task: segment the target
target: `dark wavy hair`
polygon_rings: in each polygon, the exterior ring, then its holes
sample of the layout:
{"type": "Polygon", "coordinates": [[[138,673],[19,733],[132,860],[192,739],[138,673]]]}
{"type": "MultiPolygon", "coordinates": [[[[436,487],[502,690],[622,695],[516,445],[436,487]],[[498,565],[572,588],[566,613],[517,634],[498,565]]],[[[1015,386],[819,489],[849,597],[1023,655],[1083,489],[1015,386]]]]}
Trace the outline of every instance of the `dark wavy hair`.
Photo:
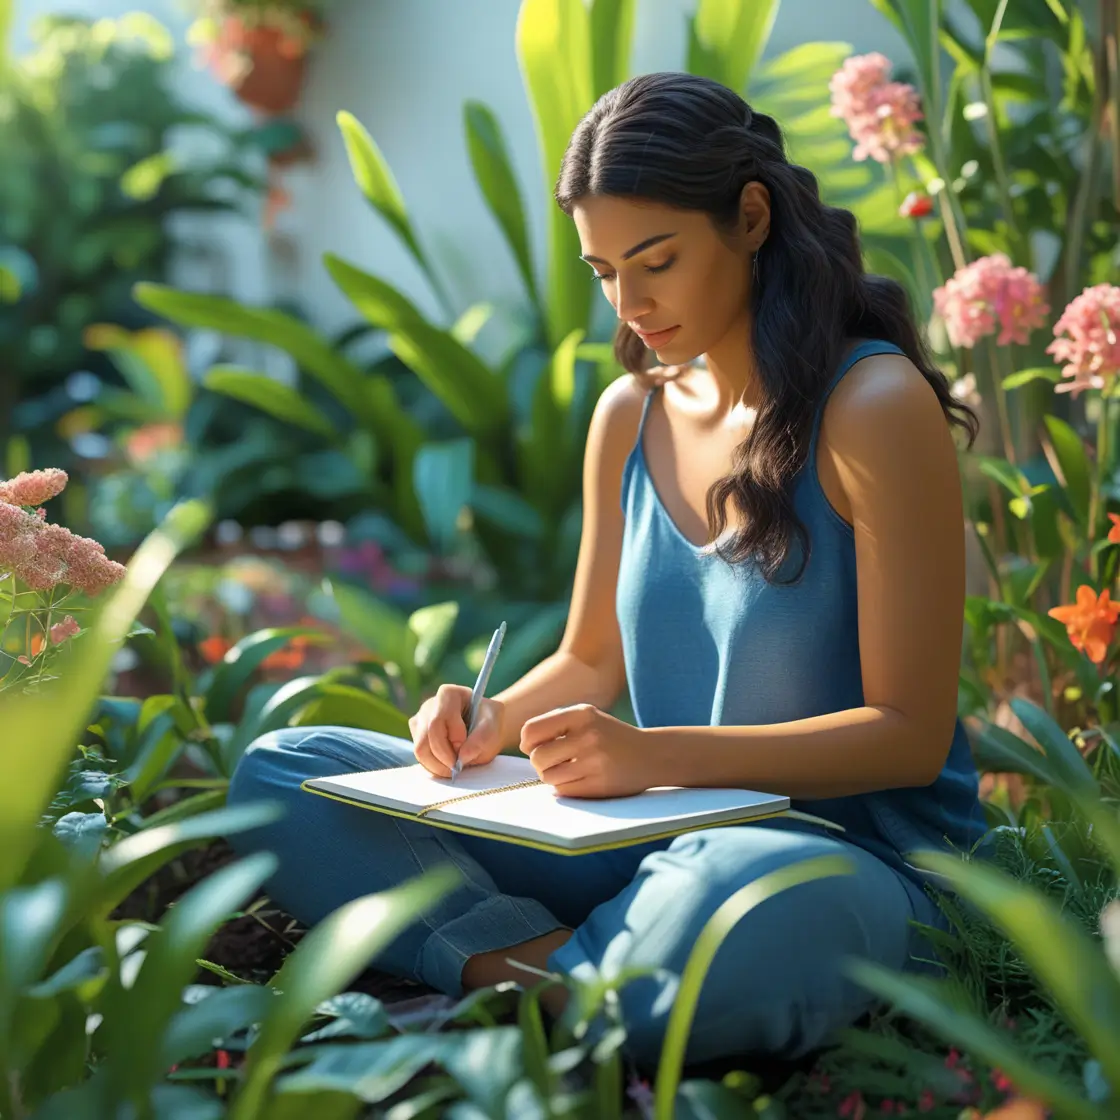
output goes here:
{"type": "MultiPolygon", "coordinates": [[[[717,549],[728,563],[753,559],[768,581],[774,582],[796,532],[806,550],[791,583],[799,580],[808,561],[808,533],[793,509],[790,483],[806,462],[814,411],[851,338],[883,339],[897,344],[930,383],[950,424],[966,428],[970,448],[980,428],[976,412],[952,396],[947,378],[934,364],[917,327],[905,289],[894,280],[864,272],[857,221],[851,212],[822,203],[815,175],[787,159],[781,129],[773,118],[753,110],[736,92],[714,81],[687,73],[667,72],[636,76],[601,96],[575,129],[564,155],[553,197],[568,216],[582,197],[593,195],[623,196],[709,214],[718,231],[729,233],[740,220],[740,196],[745,183],[759,181],[770,191],[771,221],[767,238],[757,254],[757,280],[752,286],[753,354],[760,378],[760,399],[754,426],[736,452],[732,474],[715,482],[706,496],[710,538],[719,539],[727,526],[726,504],[729,498],[743,515],[744,525],[717,549]]],[[[625,370],[642,374],[650,356],[643,342],[625,323],[618,325],[613,352],[625,370]]]]}

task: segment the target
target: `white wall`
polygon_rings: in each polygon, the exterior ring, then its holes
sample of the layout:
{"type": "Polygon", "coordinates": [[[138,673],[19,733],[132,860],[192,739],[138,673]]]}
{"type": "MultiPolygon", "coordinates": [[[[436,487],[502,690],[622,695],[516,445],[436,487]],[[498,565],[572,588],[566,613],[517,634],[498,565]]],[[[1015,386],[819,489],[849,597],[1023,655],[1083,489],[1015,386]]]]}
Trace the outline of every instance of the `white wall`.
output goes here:
{"type": "MultiPolygon", "coordinates": [[[[422,240],[460,308],[477,298],[516,308],[522,295],[511,257],[475,186],[462,131],[462,102],[469,97],[487,103],[500,119],[527,202],[538,263],[543,258],[546,196],[532,117],[524,94],[513,42],[519,0],[335,0],[328,37],[316,47],[299,116],[316,146],[316,161],[285,173],[293,204],[267,238],[255,219],[205,217],[179,227],[195,250],[180,261],[177,280],[186,286],[225,291],[255,303],[292,295],[302,301],[313,322],[330,331],[350,325],[356,316],[323,269],[321,255],[329,249],[394,282],[430,313],[437,310],[420,274],[402,245],[365,203],[352,180],[334,115],[349,109],[366,125],[389,160],[422,240]]],[[[783,0],[768,52],[780,52],[808,39],[849,41],[859,52],[876,49],[901,60],[906,52],[892,27],[864,0],[783,0]]],[[[686,19],[696,0],[640,0],[631,72],[680,69],[685,59],[686,19]]],[[[29,22],[39,13],[62,11],[109,17],[141,8],[164,22],[182,44],[191,14],[186,0],[17,0],[13,51],[27,50],[29,22]]],[[[250,113],[204,71],[195,69],[185,45],[177,79],[180,88],[194,103],[237,120],[249,121],[250,113]]]]}

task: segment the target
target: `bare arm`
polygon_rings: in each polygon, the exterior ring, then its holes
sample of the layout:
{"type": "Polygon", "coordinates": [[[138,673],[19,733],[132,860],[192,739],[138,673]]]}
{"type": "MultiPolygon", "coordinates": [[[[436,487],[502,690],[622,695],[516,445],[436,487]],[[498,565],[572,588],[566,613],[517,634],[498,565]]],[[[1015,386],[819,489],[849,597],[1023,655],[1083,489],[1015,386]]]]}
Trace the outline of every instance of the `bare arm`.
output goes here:
{"type": "Polygon", "coordinates": [[[583,702],[605,710],[614,703],[625,684],[625,671],[615,601],[624,520],[620,506],[621,473],[637,434],[645,391],[632,375],[624,375],[609,386],[598,401],[589,428],[583,468],[583,520],[580,548],[567,624],[559,649],[494,698],[503,704],[502,747],[518,746],[524,722],[547,711],[583,702]]]}

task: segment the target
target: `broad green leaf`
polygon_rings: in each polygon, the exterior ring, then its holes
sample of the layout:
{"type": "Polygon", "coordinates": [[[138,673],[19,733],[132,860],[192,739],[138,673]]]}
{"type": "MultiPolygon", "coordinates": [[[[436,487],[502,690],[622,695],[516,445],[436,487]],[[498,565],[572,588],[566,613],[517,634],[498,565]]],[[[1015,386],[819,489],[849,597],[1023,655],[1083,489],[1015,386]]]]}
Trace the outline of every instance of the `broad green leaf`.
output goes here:
{"type": "Polygon", "coordinates": [[[1090,466],[1082,439],[1069,424],[1048,412],[1043,418],[1046,427],[1056,464],[1052,460],[1051,465],[1060,477],[1076,517],[1083,529],[1087,527],[1091,488],[1090,466]]]}
{"type": "Polygon", "coordinates": [[[124,1098],[137,1101],[163,1070],[163,1035],[168,1023],[180,1008],[183,988],[197,972],[195,962],[219,925],[254,895],[279,865],[275,855],[262,851],[211,873],[177,900],[160,926],[145,942],[146,955],[133,984],[126,988],[118,981],[107,988],[100,1035],[109,1058],[110,1078],[124,1098]]]}
{"type": "Polygon", "coordinates": [[[259,1035],[248,1052],[243,1081],[229,1112],[230,1120],[254,1120],[262,1114],[271,1083],[299,1032],[319,1004],[342,991],[381,950],[462,880],[458,871],[450,866],[442,866],[391,890],[359,898],[343,906],[318,923],[291,953],[271,983],[282,993],[262,1024],[259,1035]]]}
{"type": "Polygon", "coordinates": [[[567,419],[575,389],[575,366],[577,351],[585,332],[580,328],[569,333],[553,353],[550,369],[550,384],[553,400],[560,415],[567,419]]]}
{"type": "Polygon", "coordinates": [[[302,1038],[302,1042],[309,1043],[344,1036],[366,1039],[374,1039],[390,1033],[392,1029],[389,1018],[381,1001],[364,992],[344,992],[321,1003],[315,1010],[316,1015],[330,1017],[331,1021],[302,1038]]]}
{"type": "MultiPolygon", "coordinates": [[[[184,292],[151,283],[139,283],[134,289],[134,298],[143,306],[183,326],[206,328],[276,346],[288,353],[356,417],[380,436],[393,434],[400,438],[413,434],[419,443],[419,429],[400,406],[390,384],[383,378],[369,378],[314,330],[295,318],[275,309],[246,306],[224,297],[184,292]],[[376,411],[372,406],[366,382],[377,382],[380,398],[376,411]]],[[[393,445],[396,440],[384,439],[385,445],[393,445]]]]}
{"type": "Polygon", "coordinates": [[[711,78],[744,95],[751,73],[765,49],[779,5],[779,0],[700,0],[689,26],[689,36],[687,69],[691,73],[711,78]]]}
{"type": "Polygon", "coordinates": [[[341,110],[335,118],[342,134],[355,181],[371,206],[386,220],[402,240],[428,278],[437,294],[446,302],[442,289],[428,259],[423,252],[407,213],[403,197],[388,164],[379,148],[367,131],[351,113],[341,110]]]}
{"type": "Polygon", "coordinates": [[[28,886],[15,887],[0,896],[0,934],[4,948],[0,963],[0,1030],[8,1033],[13,1005],[21,990],[38,981],[62,932],[72,900],[72,892],[62,878],[51,878],[28,886]]]}
{"type": "Polygon", "coordinates": [[[1005,460],[993,457],[977,456],[976,459],[979,470],[987,476],[993,479],[1014,495],[1018,496],[1026,492],[1029,488],[1029,484],[1025,476],[1005,460]]]}
{"type": "Polygon", "coordinates": [[[209,1053],[216,1041],[263,1019],[274,1000],[279,997],[272,987],[246,984],[227,988],[211,988],[211,993],[199,1001],[182,1007],[171,1019],[161,1040],[161,1064],[163,1068],[209,1053]]]}
{"type": "Polygon", "coordinates": [[[870,961],[851,961],[847,969],[855,980],[905,1015],[926,1025],[950,1044],[970,1051],[1004,1072],[1023,1094],[1041,1099],[1070,1120],[1099,1120],[1100,1114],[1095,1106],[1071,1092],[1064,1083],[1046,1073],[1019,1048],[1012,1037],[991,1027],[975,1013],[946,998],[949,990],[946,984],[927,977],[903,975],[870,961]]]}
{"type": "Polygon", "coordinates": [[[855,867],[847,857],[831,855],[810,858],[768,873],[734,893],[721,904],[702,929],[686,963],[669,1018],[654,1085],[655,1099],[654,1120],[673,1120],[677,1091],[684,1065],[685,1051],[704,979],[719,948],[735,925],[750,911],[761,903],[794,886],[821,878],[852,874],[855,867]]]}
{"type": "Polygon", "coordinates": [[[108,974],[101,946],[91,946],[78,954],[49,977],[28,989],[28,995],[34,998],[50,999],[64,992],[78,989],[82,998],[89,998],[108,974]]]}
{"type": "Polygon", "coordinates": [[[1015,389],[1037,380],[1044,380],[1055,384],[1061,380],[1061,374],[1059,370],[1053,367],[1037,367],[1023,370],[1009,375],[1002,380],[1002,387],[1006,390],[1015,389]]]}
{"type": "Polygon", "coordinates": [[[475,516],[501,529],[533,541],[542,540],[545,530],[544,521],[539,512],[513,489],[486,486],[476,483],[472,490],[470,505],[475,516]]]}
{"type": "Polygon", "coordinates": [[[990,723],[982,726],[974,735],[973,748],[977,765],[986,771],[1028,774],[1048,785],[1057,785],[1057,771],[1046,755],[1006,729],[990,723]]]}
{"type": "Polygon", "coordinates": [[[459,538],[459,516],[464,507],[469,503],[475,470],[475,441],[469,437],[449,441],[426,443],[418,452],[413,463],[413,484],[430,538],[439,551],[450,552],[459,538]]]}
{"type": "Polygon", "coordinates": [[[21,293],[21,287],[19,279],[14,272],[0,264],[0,304],[13,304],[19,300],[21,293]]]}
{"type": "Polygon", "coordinates": [[[136,750],[123,776],[130,787],[130,793],[134,803],[142,803],[154,787],[165,775],[186,744],[186,738],[177,725],[177,713],[174,709],[179,705],[178,698],[170,696],[149,697],[142,709],[143,722],[139,725],[136,750]]]}
{"type": "Polygon", "coordinates": [[[228,774],[232,776],[238,762],[253,741],[268,732],[285,727],[296,713],[323,694],[328,685],[323,676],[305,676],[292,679],[279,686],[259,709],[245,715],[239,724],[234,734],[223,750],[224,759],[228,774]]]}
{"type": "Polygon", "coordinates": [[[232,705],[249,680],[268,656],[289,644],[293,638],[300,637],[319,644],[327,644],[331,638],[321,630],[313,627],[293,626],[258,630],[237,642],[216,666],[205,696],[205,715],[212,724],[230,720],[232,705]]]}
{"type": "MultiPolygon", "coordinates": [[[[576,126],[594,102],[593,88],[590,16],[583,0],[523,0],[519,9],[515,35],[518,60],[534,116],[542,158],[544,182],[556,183],[564,151],[576,126]]],[[[573,222],[554,205],[548,208],[548,246],[547,279],[544,303],[549,344],[555,347],[575,328],[587,328],[592,292],[580,254],[579,238],[573,222]]]]}
{"type": "Polygon", "coordinates": [[[499,122],[490,109],[480,102],[468,100],[464,105],[464,118],[468,152],[476,180],[487,204],[504,235],[513,255],[530,299],[539,308],[540,301],[534,274],[530,241],[521,193],[499,122]]]}
{"type": "Polygon", "coordinates": [[[88,349],[106,352],[120,371],[132,390],[163,418],[179,420],[185,416],[194,394],[193,384],[184,358],[182,341],[170,331],[162,328],[147,328],[134,332],[113,324],[92,324],[83,333],[83,341],[88,349]]]}
{"type": "Polygon", "coordinates": [[[1066,917],[1035,887],[1015,880],[994,867],[967,861],[946,854],[929,852],[914,857],[916,863],[948,879],[957,893],[980,909],[1013,942],[1044,986],[1051,992],[1060,1009],[1102,1065],[1107,1081],[1120,1085],[1120,1049],[1115,1044],[1120,1035],[1120,978],[1112,972],[1101,948],[1077,925],[1066,917]]]}
{"type": "Polygon", "coordinates": [[[1098,784],[1085,760],[1076,746],[1058,724],[1038,706],[1022,697],[1013,697],[1010,702],[1011,709],[1027,730],[1038,742],[1053,768],[1053,783],[1067,793],[1083,796],[1096,795],[1099,791],[1098,784]]]}
{"type": "Polygon", "coordinates": [[[333,725],[359,728],[407,739],[411,737],[407,715],[388,701],[372,694],[347,685],[334,683],[322,685],[311,700],[294,715],[289,726],[316,726],[333,725]]]}
{"type": "Polygon", "coordinates": [[[447,332],[428,323],[410,302],[388,283],[345,262],[329,252],[323,260],[332,278],[361,314],[374,325],[389,332],[390,349],[414,372],[472,434],[485,435],[499,428],[504,423],[508,409],[504,388],[498,377],[484,362],[447,332]]]}
{"type": "Polygon", "coordinates": [[[340,610],[339,625],[359,640],[371,651],[387,661],[394,662],[404,670],[415,665],[416,636],[409,629],[406,616],[394,607],[384,602],[371,593],[352,585],[336,582],[330,590],[340,610]]]}
{"type": "Polygon", "coordinates": [[[154,828],[184,820],[202,813],[223,807],[226,799],[228,783],[223,779],[220,787],[179,799],[162,809],[143,818],[140,824],[140,830],[154,828]]]}
{"type": "Polygon", "coordinates": [[[5,781],[0,784],[0,889],[18,880],[37,840],[38,823],[62,781],[62,775],[76,743],[83,732],[114,655],[154,587],[176,555],[199,535],[210,516],[205,504],[193,501],[175,507],[157,530],[150,534],[133,555],[123,581],[106,597],[74,653],[63,679],[46,684],[40,692],[0,698],[0,725],[5,731],[5,781]]]}
{"type": "Polygon", "coordinates": [[[494,314],[494,305],[484,302],[480,302],[471,305],[459,317],[452,326],[449,332],[454,339],[464,346],[468,346],[476,340],[478,334],[494,314]]]}
{"type": "Polygon", "coordinates": [[[53,834],[80,860],[87,860],[96,856],[101,847],[109,826],[108,822],[103,812],[84,813],[80,812],[72,812],[64,815],[55,823],[52,829],[53,834]]]}
{"type": "Polygon", "coordinates": [[[203,377],[206,388],[244,402],[281,421],[314,433],[333,443],[339,442],[337,428],[322,411],[296,389],[266,375],[230,366],[215,366],[203,377]]]}
{"type": "Polygon", "coordinates": [[[278,802],[263,801],[250,804],[226,807],[187,819],[140,831],[119,841],[101,854],[99,865],[103,878],[89,888],[97,894],[99,910],[106,915],[137,886],[151,876],[158,868],[189,848],[202,842],[263,826],[281,818],[285,808],[278,802]]]}
{"type": "Polygon", "coordinates": [[[436,672],[450,641],[453,630],[459,614],[459,604],[453,601],[429,605],[418,609],[409,617],[408,626],[417,639],[414,658],[417,669],[424,675],[436,672]]]}
{"type": "Polygon", "coordinates": [[[595,99],[625,81],[629,75],[630,60],[636,11],[636,0],[591,0],[590,13],[590,32],[592,55],[592,91],[595,99]]]}

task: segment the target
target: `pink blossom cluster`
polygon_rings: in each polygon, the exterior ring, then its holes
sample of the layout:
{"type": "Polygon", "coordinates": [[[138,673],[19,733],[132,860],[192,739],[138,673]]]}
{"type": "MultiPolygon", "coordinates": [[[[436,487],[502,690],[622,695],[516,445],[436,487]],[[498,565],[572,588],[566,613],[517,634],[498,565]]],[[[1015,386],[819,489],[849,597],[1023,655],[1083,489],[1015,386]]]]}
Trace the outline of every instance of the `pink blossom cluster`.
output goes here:
{"type": "Polygon", "coordinates": [[[910,154],[922,149],[924,141],[913,125],[923,118],[917,91],[909,84],[889,81],[891,63],[883,54],[874,52],[849,57],[831,79],[829,86],[832,97],[831,115],[844,120],[856,145],[852,157],[859,162],[870,157],[881,163],[889,163],[894,156],[910,154]]]}
{"type": "Polygon", "coordinates": [[[15,506],[36,507],[56,496],[64,490],[69,479],[66,471],[56,468],[21,473],[9,481],[0,481],[0,502],[7,503],[15,506]]]}
{"type": "Polygon", "coordinates": [[[997,345],[1026,344],[1032,330],[1044,326],[1049,310],[1041,282],[1025,268],[1013,266],[1005,254],[998,253],[980,258],[958,270],[944,285],[933,290],[934,307],[944,321],[952,345],[971,348],[981,339],[998,331],[997,345]]]}
{"type": "Polygon", "coordinates": [[[1107,380],[1120,372],[1120,287],[1103,283],[1087,288],[1069,303],[1054,327],[1055,341],[1046,349],[1057,361],[1065,362],[1062,373],[1068,380],[1054,387],[1056,392],[1071,392],[1075,398],[1084,389],[1104,389],[1107,380]]]}
{"type": "Polygon", "coordinates": [[[107,558],[101,545],[94,540],[75,535],[63,527],[49,523],[15,505],[0,502],[0,571],[11,572],[33,590],[46,590],[62,583],[93,596],[120,580],[126,574],[123,566],[107,558]]]}

